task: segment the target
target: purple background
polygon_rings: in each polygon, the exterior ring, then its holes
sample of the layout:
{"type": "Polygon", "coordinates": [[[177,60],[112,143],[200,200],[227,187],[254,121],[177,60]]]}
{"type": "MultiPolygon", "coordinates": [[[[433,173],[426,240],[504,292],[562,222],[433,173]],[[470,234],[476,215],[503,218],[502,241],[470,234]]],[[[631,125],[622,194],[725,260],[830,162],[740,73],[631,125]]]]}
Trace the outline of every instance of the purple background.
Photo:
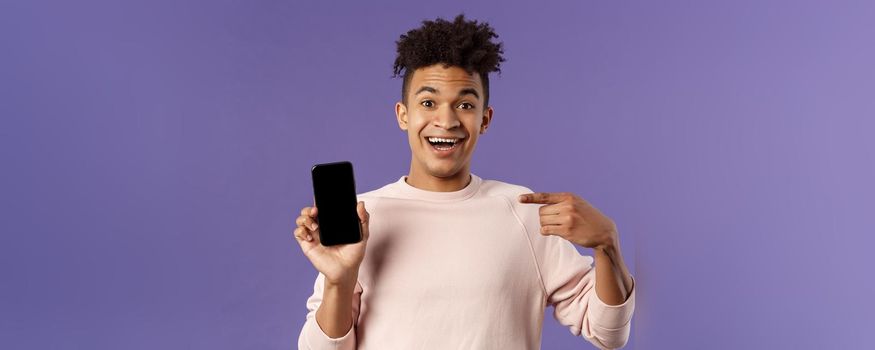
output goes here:
{"type": "MultiPolygon", "coordinates": [[[[347,159],[355,163],[360,193],[396,180],[409,169],[409,148],[391,109],[400,92],[400,79],[390,79],[395,39],[424,20],[464,13],[493,24],[507,47],[503,73],[492,80],[493,125],[480,142],[472,166],[474,174],[547,191],[572,191],[588,199],[619,224],[625,255],[638,281],[638,302],[629,349],[869,348],[875,318],[872,245],[875,231],[875,93],[875,5],[869,2],[738,1],[708,4],[698,1],[541,3],[526,5],[497,2],[327,4],[279,1],[119,1],[53,2],[16,0],[0,3],[0,184],[0,349],[288,349],[296,344],[315,272],[290,235],[293,218],[311,199],[309,168],[313,163],[347,159]]],[[[545,349],[590,348],[553,320],[549,309],[542,342],[545,349]]]]}

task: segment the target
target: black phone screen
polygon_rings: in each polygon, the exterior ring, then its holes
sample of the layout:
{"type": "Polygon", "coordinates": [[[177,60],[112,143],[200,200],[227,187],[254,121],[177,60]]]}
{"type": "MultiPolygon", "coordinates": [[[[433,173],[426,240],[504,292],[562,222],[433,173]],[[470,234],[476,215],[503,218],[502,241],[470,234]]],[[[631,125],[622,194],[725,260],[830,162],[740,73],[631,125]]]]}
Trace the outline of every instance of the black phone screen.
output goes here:
{"type": "Polygon", "coordinates": [[[357,201],[352,163],[346,161],[342,162],[319,164],[314,165],[311,171],[314,190],[315,203],[317,208],[317,219],[319,227],[321,244],[327,246],[355,243],[362,241],[360,223],[356,209],[357,201]]]}

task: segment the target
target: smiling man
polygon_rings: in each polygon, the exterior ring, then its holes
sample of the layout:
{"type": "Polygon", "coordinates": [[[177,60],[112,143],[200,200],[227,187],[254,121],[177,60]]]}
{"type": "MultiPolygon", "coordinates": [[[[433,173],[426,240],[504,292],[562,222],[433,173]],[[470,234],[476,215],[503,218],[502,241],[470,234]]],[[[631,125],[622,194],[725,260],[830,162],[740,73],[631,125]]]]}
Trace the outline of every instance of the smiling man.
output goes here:
{"type": "Polygon", "coordinates": [[[435,191],[454,191],[465,187],[470,179],[470,161],[479,135],[485,132],[492,115],[492,107],[484,107],[482,81],[478,74],[472,74],[456,66],[447,66],[439,63],[416,69],[415,73],[410,75],[409,84],[417,89],[410,97],[412,104],[408,101],[396,103],[396,112],[400,129],[407,131],[412,153],[410,172],[407,182],[414,187],[435,191]]]}
{"type": "Polygon", "coordinates": [[[355,244],[327,247],[320,245],[316,207],[304,207],[296,221],[295,239],[318,272],[313,293],[307,301],[308,313],[297,344],[302,349],[539,349],[544,310],[552,305],[555,318],[573,332],[600,348],[621,348],[628,339],[635,298],[633,282],[620,253],[619,234],[613,221],[583,199],[571,193],[535,193],[524,187],[481,178],[470,172],[470,162],[478,141],[492,121],[493,110],[489,105],[489,73],[499,71],[503,44],[491,41],[498,36],[488,24],[467,20],[461,14],[452,21],[438,19],[400,36],[394,70],[397,76],[403,72],[402,99],[394,106],[399,127],[406,133],[412,154],[409,173],[382,188],[359,195],[358,209],[364,240],[355,244]],[[593,249],[593,256],[580,255],[574,245],[593,249]]]}

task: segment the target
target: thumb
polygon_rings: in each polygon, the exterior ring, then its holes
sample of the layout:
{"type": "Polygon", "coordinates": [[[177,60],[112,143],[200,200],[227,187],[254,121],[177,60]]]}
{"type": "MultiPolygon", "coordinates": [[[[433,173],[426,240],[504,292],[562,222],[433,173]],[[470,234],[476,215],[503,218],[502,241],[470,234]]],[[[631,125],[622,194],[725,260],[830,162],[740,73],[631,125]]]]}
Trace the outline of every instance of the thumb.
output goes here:
{"type": "Polygon", "coordinates": [[[369,236],[369,214],[365,208],[365,204],[362,200],[357,203],[357,212],[361,223],[362,235],[362,239],[366,241],[369,236]]]}

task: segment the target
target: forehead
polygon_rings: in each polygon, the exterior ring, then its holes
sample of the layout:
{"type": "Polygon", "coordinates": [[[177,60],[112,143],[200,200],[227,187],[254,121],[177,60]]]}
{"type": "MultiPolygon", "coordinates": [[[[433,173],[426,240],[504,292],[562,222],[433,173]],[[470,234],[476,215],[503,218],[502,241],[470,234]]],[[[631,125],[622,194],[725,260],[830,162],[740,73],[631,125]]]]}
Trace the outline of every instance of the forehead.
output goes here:
{"type": "Polygon", "coordinates": [[[438,89],[439,94],[441,89],[454,91],[465,88],[474,88],[481,92],[482,88],[482,82],[478,73],[474,72],[470,73],[459,67],[455,66],[444,67],[441,63],[429,66],[420,68],[414,71],[410,81],[411,89],[411,93],[415,93],[421,86],[429,86],[438,89]]]}

